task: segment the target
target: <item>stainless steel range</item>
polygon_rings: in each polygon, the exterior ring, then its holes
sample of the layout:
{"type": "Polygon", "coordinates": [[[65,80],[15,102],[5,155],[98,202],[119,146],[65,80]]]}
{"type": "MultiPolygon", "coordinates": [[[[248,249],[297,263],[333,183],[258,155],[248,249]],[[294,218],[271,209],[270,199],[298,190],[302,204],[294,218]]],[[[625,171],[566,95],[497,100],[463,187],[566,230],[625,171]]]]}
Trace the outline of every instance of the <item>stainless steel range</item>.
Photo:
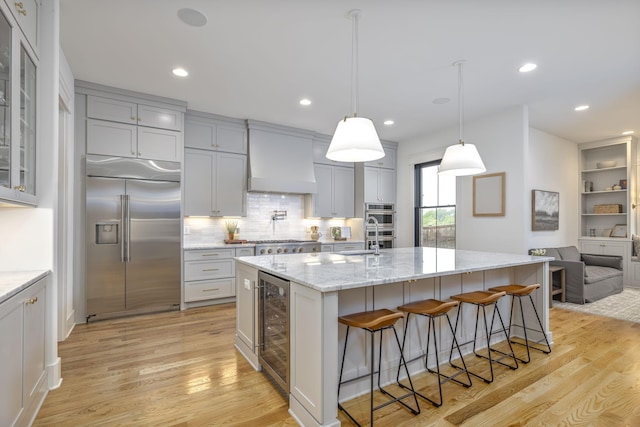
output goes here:
{"type": "Polygon", "coordinates": [[[255,255],[278,254],[285,254],[306,253],[321,252],[321,243],[310,240],[255,240],[257,241],[247,241],[256,245],[255,250],[255,255]]]}

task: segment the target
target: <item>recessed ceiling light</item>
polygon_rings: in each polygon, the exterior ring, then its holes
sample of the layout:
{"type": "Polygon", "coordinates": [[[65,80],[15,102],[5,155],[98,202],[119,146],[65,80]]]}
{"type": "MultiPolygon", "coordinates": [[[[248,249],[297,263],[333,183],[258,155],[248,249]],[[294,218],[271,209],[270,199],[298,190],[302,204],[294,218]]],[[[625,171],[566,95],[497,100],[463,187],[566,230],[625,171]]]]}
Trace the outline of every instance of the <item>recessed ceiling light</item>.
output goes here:
{"type": "Polygon", "coordinates": [[[537,68],[537,64],[531,63],[525,63],[525,64],[520,67],[519,67],[518,71],[523,73],[532,71],[536,69],[537,68]]]}
{"type": "Polygon", "coordinates": [[[308,106],[312,104],[311,100],[304,98],[299,101],[299,104],[303,106],[308,106]]]}
{"type": "Polygon", "coordinates": [[[577,107],[575,107],[575,111],[583,111],[589,109],[589,105],[581,105],[577,107]]]}
{"type": "Polygon", "coordinates": [[[175,76],[184,77],[188,76],[188,72],[185,69],[181,68],[174,68],[172,71],[172,72],[175,76]]]}
{"type": "Polygon", "coordinates": [[[200,27],[205,26],[208,20],[206,16],[199,11],[189,8],[183,8],[178,10],[177,14],[180,20],[182,20],[185,24],[196,27],[200,27]]]}
{"type": "Polygon", "coordinates": [[[395,123],[394,120],[386,120],[382,123],[385,125],[389,126],[394,124],[395,123]]]}
{"type": "Polygon", "coordinates": [[[634,134],[634,131],[630,130],[631,131],[626,131],[622,132],[622,135],[629,135],[634,134]]]}
{"type": "Polygon", "coordinates": [[[433,104],[447,104],[449,101],[450,103],[450,98],[442,97],[440,98],[436,98],[432,100],[433,104]]]}

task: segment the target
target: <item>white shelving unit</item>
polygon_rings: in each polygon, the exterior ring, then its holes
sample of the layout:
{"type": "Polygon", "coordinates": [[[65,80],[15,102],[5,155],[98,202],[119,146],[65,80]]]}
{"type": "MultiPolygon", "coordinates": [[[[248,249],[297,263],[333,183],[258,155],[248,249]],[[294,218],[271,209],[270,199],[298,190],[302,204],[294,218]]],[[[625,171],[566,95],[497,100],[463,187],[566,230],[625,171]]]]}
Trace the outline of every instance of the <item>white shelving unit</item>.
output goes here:
{"type": "Polygon", "coordinates": [[[631,257],[631,235],[636,233],[636,188],[637,140],[630,136],[583,144],[579,145],[580,155],[580,200],[579,243],[581,252],[624,256],[623,265],[626,284],[630,278],[629,271],[629,264],[631,257]],[[620,207],[618,213],[613,209],[606,213],[596,212],[598,205],[612,205],[620,207]],[[618,230],[618,237],[611,237],[612,229],[618,230]]]}

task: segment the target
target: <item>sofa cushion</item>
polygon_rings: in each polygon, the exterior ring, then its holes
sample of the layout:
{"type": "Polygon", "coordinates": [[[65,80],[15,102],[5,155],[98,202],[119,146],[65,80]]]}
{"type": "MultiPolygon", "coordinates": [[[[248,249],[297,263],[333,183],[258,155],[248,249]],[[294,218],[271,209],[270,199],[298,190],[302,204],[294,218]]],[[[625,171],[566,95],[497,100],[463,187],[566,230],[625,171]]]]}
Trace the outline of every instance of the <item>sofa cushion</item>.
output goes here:
{"type": "Polygon", "coordinates": [[[563,247],[557,248],[562,260],[571,261],[581,261],[581,257],[580,253],[576,247],[574,246],[569,246],[567,247],[563,247]]]}
{"type": "Polygon", "coordinates": [[[618,269],[622,269],[621,262],[621,257],[600,255],[588,254],[582,254],[582,260],[588,265],[601,266],[606,267],[610,267],[618,269]]]}
{"type": "Polygon", "coordinates": [[[553,257],[557,260],[561,260],[562,259],[560,255],[560,254],[556,248],[546,248],[545,256],[549,257],[553,257]]]}
{"type": "Polygon", "coordinates": [[[588,265],[585,268],[585,278],[584,280],[585,284],[590,284],[594,283],[611,278],[623,275],[622,271],[614,268],[598,266],[588,265]]]}

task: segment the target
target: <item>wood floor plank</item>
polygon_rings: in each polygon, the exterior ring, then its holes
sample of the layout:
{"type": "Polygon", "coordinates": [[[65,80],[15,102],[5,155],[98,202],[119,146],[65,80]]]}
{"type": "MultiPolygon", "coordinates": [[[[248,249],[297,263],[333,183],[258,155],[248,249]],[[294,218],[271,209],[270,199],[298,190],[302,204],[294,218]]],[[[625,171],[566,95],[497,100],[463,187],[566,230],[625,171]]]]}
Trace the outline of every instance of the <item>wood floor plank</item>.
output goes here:
{"type": "MultiPolygon", "coordinates": [[[[102,321],[77,326],[67,340],[59,344],[63,381],[60,388],[49,393],[35,421],[35,426],[296,426],[287,411],[287,403],[261,373],[255,371],[234,348],[235,304],[225,304],[182,311],[102,321]]],[[[444,406],[436,408],[421,400],[422,413],[416,417],[395,404],[376,413],[376,426],[410,427],[417,426],[532,426],[545,425],[640,426],[640,324],[554,308],[549,313],[555,343],[551,355],[532,352],[532,362],[514,371],[501,367],[497,368],[495,383],[488,384],[476,379],[468,390],[449,382],[443,386],[444,406]]],[[[368,397],[364,396],[346,403],[362,421],[368,419],[368,397]]],[[[429,373],[414,377],[415,384],[429,394],[437,393],[435,377],[429,373]]],[[[469,356],[468,364],[478,370],[486,370],[485,361],[469,356]]],[[[341,412],[338,416],[344,427],[353,425],[341,412]]]]}

